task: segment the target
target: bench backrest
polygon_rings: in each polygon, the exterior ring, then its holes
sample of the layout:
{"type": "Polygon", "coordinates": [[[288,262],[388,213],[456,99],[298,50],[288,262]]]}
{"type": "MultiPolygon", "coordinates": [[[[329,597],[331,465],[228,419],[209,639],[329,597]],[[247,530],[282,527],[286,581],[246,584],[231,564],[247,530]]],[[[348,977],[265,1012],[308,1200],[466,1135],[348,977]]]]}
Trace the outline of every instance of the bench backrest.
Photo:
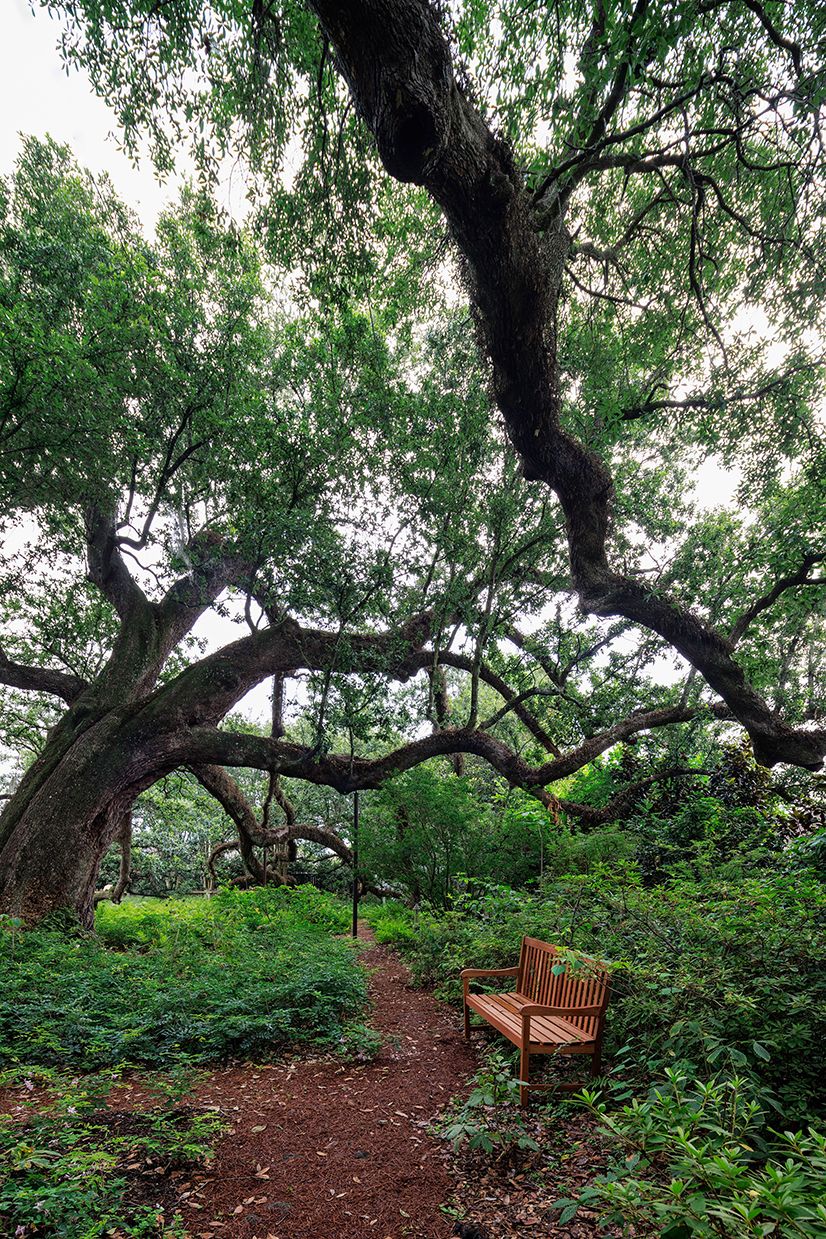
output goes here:
{"type": "Polygon", "coordinates": [[[583,964],[581,971],[572,971],[562,961],[554,945],[526,936],[522,942],[516,990],[536,1004],[565,1007],[586,1006],[601,1006],[600,1016],[573,1016],[565,1017],[590,1035],[594,1033],[608,1003],[610,980],[607,970],[595,960],[583,956],[579,957],[583,964]],[[554,968],[562,965],[562,970],[554,973],[554,968]]]}

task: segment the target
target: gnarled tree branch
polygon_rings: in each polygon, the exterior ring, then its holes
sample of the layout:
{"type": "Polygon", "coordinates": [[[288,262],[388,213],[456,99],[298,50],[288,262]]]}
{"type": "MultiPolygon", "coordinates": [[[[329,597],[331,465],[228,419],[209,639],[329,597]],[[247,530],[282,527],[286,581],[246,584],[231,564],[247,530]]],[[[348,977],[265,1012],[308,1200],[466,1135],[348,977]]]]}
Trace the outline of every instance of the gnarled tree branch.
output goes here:
{"type": "Polygon", "coordinates": [[[10,660],[0,646],[0,684],[26,691],[41,692],[56,696],[71,704],[86,687],[86,682],[77,676],[48,668],[33,667],[10,660]]]}
{"type": "Polygon", "coordinates": [[[729,640],[732,646],[736,646],[742,638],[750,625],[760,614],[771,607],[784,592],[796,587],[826,585],[826,577],[810,577],[810,571],[814,565],[826,561],[826,553],[808,552],[803,558],[800,568],[794,572],[778,579],[776,583],[764,594],[755,600],[739,617],[729,632],[729,640]]]}
{"type": "MultiPolygon", "coordinates": [[[[466,266],[474,309],[492,366],[495,397],[528,479],[544,481],[557,495],[565,516],[573,581],[584,609],[599,616],[621,616],[659,634],[698,670],[750,734],[757,760],[769,766],[785,761],[807,768],[819,769],[826,754],[826,730],[794,729],[780,720],[748,681],[727,640],[691,614],[638,581],[614,571],[607,556],[613,480],[603,462],[561,426],[557,362],[556,313],[569,239],[560,217],[540,236],[532,202],[506,143],[493,134],[456,79],[436,8],[424,0],[357,0],[345,6],[326,0],[311,0],[360,113],[373,134],[384,166],[395,179],[424,186],[442,209],[466,266]]],[[[587,169],[616,167],[631,172],[672,167],[691,173],[685,154],[659,154],[646,158],[624,153],[598,156],[587,169]]]]}

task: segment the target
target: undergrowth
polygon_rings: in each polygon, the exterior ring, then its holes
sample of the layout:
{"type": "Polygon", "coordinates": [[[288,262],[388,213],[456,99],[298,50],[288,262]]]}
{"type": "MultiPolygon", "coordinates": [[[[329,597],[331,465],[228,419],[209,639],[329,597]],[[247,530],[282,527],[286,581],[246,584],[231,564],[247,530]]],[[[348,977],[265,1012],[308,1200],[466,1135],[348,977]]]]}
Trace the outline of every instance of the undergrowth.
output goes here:
{"type": "Polygon", "coordinates": [[[122,1111],[110,1095],[119,1078],[110,1072],[73,1079],[46,1069],[25,1079],[12,1072],[1,1078],[4,1084],[18,1083],[13,1095],[20,1099],[14,1115],[0,1117],[0,1233],[22,1239],[95,1239],[103,1234],[127,1239],[184,1239],[186,1234],[181,1217],[164,1197],[174,1198],[169,1177],[172,1171],[191,1170],[208,1162],[213,1144],[225,1125],[217,1114],[185,1108],[180,1099],[192,1085],[192,1077],[182,1073],[144,1077],[141,1084],[152,1091],[153,1103],[145,1109],[122,1111]]]}
{"type": "Polygon", "coordinates": [[[366,1007],[366,981],[348,942],[330,935],[347,927],[347,911],[334,899],[310,888],[222,893],[211,899],[139,900],[99,907],[95,935],[45,927],[24,931],[6,917],[0,932],[0,1067],[18,1063],[91,1071],[122,1063],[159,1067],[236,1058],[266,1057],[297,1043],[326,1047],[359,1046],[364,1037],[357,1020],[366,1007]]]}
{"type": "MultiPolygon", "coordinates": [[[[814,1237],[826,1234],[826,1137],[814,1126],[823,1115],[822,1047],[826,1038],[826,888],[813,874],[765,874],[735,881],[678,879],[645,888],[635,867],[552,879],[534,894],[470,883],[446,912],[410,912],[399,904],[374,907],[369,914],[378,938],[404,950],[418,980],[455,1002],[460,999],[462,966],[499,967],[515,963],[525,933],[605,959],[613,976],[605,1047],[614,1067],[599,1091],[584,1092],[572,1102],[589,1110],[600,1146],[608,1149],[610,1164],[574,1199],[560,1199],[558,1224],[566,1227],[583,1205],[625,1233],[661,1234],[671,1239],[761,1239],[766,1235],[814,1237]]],[[[469,1097],[455,1101],[443,1117],[440,1134],[495,1163],[518,1152],[531,1137],[516,1106],[518,1086],[500,1056],[494,1055],[477,1075],[469,1097]]],[[[547,1154],[542,1141],[534,1167],[541,1166],[547,1154]]]]}
{"type": "Polygon", "coordinates": [[[561,1225],[571,1221],[582,1206],[598,1210],[603,1221],[662,1235],[667,1239],[709,1239],[717,1235],[735,1239],[761,1239],[766,1235],[819,1237],[826,1234],[826,1203],[822,1192],[826,1177],[826,1136],[812,1129],[774,1130],[766,1110],[767,1097],[748,1077],[717,1075],[706,1081],[696,1079],[691,1070],[671,1067],[646,1096],[618,1105],[616,1095],[584,1092],[580,1100],[594,1116],[602,1135],[616,1149],[612,1164],[573,1200],[559,1200],[561,1225]]]}
{"type": "Polygon", "coordinates": [[[13,1089],[14,1112],[0,1120],[0,1234],[23,1239],[92,1239],[104,1235],[128,1239],[186,1239],[168,1178],[170,1172],[204,1164],[223,1124],[218,1116],[185,1105],[193,1064],[233,1058],[264,1058],[300,1044],[365,1053],[375,1048],[375,1035],[356,1022],[367,1006],[366,979],[348,940],[334,937],[348,927],[348,910],[332,896],[307,888],[223,892],[211,899],[142,899],[98,907],[95,935],[56,922],[26,931],[13,918],[0,919],[0,1082],[13,1089]],[[124,1066],[163,1068],[140,1076],[141,1091],[153,1102],[136,1110],[128,1101],[129,1088],[111,1098],[124,1066]]]}
{"type": "Polygon", "coordinates": [[[460,971],[465,966],[502,967],[516,963],[522,935],[529,934],[606,959],[612,972],[612,995],[606,1031],[606,1048],[609,1058],[624,1050],[627,1068],[642,1085],[679,1060],[707,1063],[712,1071],[724,1062],[773,1090],[788,1118],[797,1122],[822,1115],[822,1048],[826,1040],[826,886],[808,875],[763,875],[730,883],[715,879],[668,882],[653,888],[644,887],[634,866],[555,879],[533,894],[476,883],[457,896],[448,911],[411,913],[398,904],[373,907],[370,915],[379,939],[403,949],[418,981],[454,1002],[461,999],[460,971]]]}

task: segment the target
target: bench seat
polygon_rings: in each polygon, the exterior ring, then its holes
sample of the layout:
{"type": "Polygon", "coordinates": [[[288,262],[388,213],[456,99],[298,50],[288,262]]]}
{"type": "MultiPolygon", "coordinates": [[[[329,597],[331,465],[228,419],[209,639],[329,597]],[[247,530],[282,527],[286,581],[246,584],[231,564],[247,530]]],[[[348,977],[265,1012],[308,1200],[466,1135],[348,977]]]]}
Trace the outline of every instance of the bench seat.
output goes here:
{"type": "MultiPolygon", "coordinates": [[[[562,1016],[537,1016],[533,1015],[529,1024],[531,1036],[529,1044],[531,1053],[554,1053],[563,1045],[568,1047],[568,1053],[592,1053],[596,1038],[596,1019],[592,1016],[588,1022],[591,1027],[587,1029],[581,1028],[562,1016]]],[[[468,995],[468,1007],[519,1047],[522,1042],[522,1007],[535,1004],[525,996],[514,992],[498,995],[468,995]]]]}

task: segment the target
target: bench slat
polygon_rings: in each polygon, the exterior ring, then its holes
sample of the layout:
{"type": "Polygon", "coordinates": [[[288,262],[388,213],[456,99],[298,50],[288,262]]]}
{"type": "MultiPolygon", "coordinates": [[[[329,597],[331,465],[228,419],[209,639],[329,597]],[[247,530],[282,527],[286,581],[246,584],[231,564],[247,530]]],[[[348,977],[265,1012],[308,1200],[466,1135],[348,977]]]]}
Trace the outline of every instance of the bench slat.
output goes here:
{"type": "MultiPolygon", "coordinates": [[[[580,1041],[595,1039],[598,1017],[593,1016],[583,1017],[558,1015],[551,1017],[540,1016],[531,1018],[531,1030],[541,1030],[544,1022],[551,1019],[577,1034],[576,1039],[580,1041]]],[[[521,1027],[521,1009],[528,1005],[534,1005],[532,1000],[521,994],[513,993],[508,993],[494,996],[518,1015],[521,1027]]],[[[536,1005],[552,1006],[557,1005],[565,1005],[552,1002],[548,1002],[536,1005]]]]}
{"type": "MultiPolygon", "coordinates": [[[[468,1001],[469,1007],[484,1018],[517,1045],[521,1044],[522,1032],[521,1007],[534,1004],[523,996],[515,995],[470,995],[468,1001]],[[515,998],[516,1002],[508,1001],[515,998]]],[[[546,1045],[553,1046],[593,1043],[596,1034],[587,1032],[561,1016],[533,1016],[530,1021],[531,1047],[546,1045]]]]}

